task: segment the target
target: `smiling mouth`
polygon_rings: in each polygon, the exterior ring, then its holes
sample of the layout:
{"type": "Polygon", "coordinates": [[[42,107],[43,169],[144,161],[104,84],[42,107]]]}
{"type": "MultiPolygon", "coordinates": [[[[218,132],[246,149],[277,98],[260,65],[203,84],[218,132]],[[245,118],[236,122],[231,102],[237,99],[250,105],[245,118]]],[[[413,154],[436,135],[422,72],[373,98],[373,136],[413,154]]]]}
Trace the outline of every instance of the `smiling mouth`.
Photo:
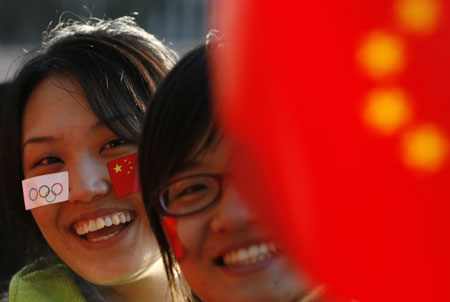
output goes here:
{"type": "Polygon", "coordinates": [[[267,242],[263,243],[255,244],[244,248],[240,248],[227,253],[215,259],[214,261],[217,265],[227,267],[233,267],[244,266],[254,264],[265,260],[270,258],[279,251],[279,249],[274,242],[267,242]]]}
{"type": "Polygon", "coordinates": [[[134,218],[133,212],[127,211],[118,212],[109,214],[93,219],[85,220],[76,222],[73,227],[77,235],[81,238],[88,241],[93,242],[98,242],[110,239],[116,235],[131,222],[134,218]]]}

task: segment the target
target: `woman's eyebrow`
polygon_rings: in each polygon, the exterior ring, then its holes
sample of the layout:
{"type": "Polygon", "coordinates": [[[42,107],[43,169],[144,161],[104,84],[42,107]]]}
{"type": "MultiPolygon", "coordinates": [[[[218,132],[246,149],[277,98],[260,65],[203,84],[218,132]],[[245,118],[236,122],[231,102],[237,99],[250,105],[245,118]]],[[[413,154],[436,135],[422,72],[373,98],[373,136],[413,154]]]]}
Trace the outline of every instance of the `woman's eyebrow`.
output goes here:
{"type": "Polygon", "coordinates": [[[189,171],[203,166],[204,164],[202,161],[192,160],[183,164],[173,175],[176,175],[183,174],[189,171]]]}
{"type": "Polygon", "coordinates": [[[125,114],[123,115],[116,115],[108,117],[105,117],[104,120],[100,120],[95,124],[94,124],[92,128],[103,126],[107,127],[108,124],[116,123],[117,122],[121,122],[127,119],[127,118],[131,118],[137,120],[137,118],[135,114],[125,114]]]}
{"type": "Polygon", "coordinates": [[[28,139],[24,142],[23,147],[22,149],[24,150],[27,145],[32,144],[36,144],[49,143],[53,142],[57,140],[57,138],[53,136],[40,136],[38,137],[32,137],[28,139]]]}
{"type": "MultiPolygon", "coordinates": [[[[23,151],[27,145],[32,144],[36,144],[51,143],[56,141],[59,139],[55,136],[39,136],[35,137],[32,137],[26,140],[23,145],[23,151]]],[[[97,122],[91,126],[91,130],[95,130],[103,127],[107,127],[100,121],[97,122]]]]}
{"type": "Polygon", "coordinates": [[[90,129],[92,130],[96,130],[100,128],[107,128],[106,124],[101,121],[100,121],[96,122],[96,123],[92,125],[90,129]]]}

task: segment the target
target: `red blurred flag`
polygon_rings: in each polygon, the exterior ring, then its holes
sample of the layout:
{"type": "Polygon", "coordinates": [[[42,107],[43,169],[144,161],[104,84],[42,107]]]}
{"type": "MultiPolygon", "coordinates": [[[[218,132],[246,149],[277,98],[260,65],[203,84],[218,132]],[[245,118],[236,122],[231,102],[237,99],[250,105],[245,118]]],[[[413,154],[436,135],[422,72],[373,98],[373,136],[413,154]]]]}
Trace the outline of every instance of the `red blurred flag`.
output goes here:
{"type": "Polygon", "coordinates": [[[119,197],[133,193],[142,191],[141,190],[136,162],[137,158],[137,153],[134,153],[107,163],[107,165],[116,196],[119,197]]]}
{"type": "Polygon", "coordinates": [[[450,151],[450,90],[447,82],[450,75],[450,14],[448,2],[443,0],[404,0],[282,1],[228,0],[216,2],[226,7],[219,12],[231,12],[229,16],[223,15],[226,42],[219,55],[215,71],[220,80],[217,92],[224,124],[236,147],[240,185],[251,206],[280,237],[299,269],[309,271],[317,282],[326,284],[333,299],[345,297],[366,301],[450,301],[448,286],[450,282],[450,242],[447,238],[450,227],[450,151]]]}

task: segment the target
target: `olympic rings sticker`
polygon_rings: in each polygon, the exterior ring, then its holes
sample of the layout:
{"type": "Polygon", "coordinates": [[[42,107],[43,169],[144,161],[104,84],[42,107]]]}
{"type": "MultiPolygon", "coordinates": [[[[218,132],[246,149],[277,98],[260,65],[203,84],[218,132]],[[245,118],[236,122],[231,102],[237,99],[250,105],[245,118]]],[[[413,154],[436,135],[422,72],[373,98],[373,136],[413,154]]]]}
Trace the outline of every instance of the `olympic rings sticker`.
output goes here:
{"type": "Polygon", "coordinates": [[[39,176],[23,180],[22,183],[25,205],[26,210],[38,207],[68,200],[68,171],[44,175],[39,176]]]}
{"type": "Polygon", "coordinates": [[[36,201],[37,197],[38,199],[38,194],[39,194],[37,189],[35,188],[31,188],[29,192],[29,199],[33,201],[36,201]]]}
{"type": "Polygon", "coordinates": [[[56,196],[60,195],[61,193],[62,195],[63,189],[63,185],[60,183],[56,183],[54,184],[53,184],[51,188],[51,192],[56,196]]]}

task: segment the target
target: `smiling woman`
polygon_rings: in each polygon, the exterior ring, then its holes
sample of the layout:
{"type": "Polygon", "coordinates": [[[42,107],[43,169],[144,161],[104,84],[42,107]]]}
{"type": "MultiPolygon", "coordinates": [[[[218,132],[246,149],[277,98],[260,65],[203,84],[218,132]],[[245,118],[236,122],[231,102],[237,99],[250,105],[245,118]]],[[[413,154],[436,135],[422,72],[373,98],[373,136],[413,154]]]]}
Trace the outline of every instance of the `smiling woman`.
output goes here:
{"type": "Polygon", "coordinates": [[[70,194],[68,203],[36,208],[32,210],[33,217],[47,241],[64,262],[81,276],[94,283],[111,284],[134,278],[135,273],[145,269],[142,261],[154,264],[159,258],[158,247],[151,233],[148,221],[140,215],[144,209],[138,192],[122,198],[115,197],[108,179],[107,162],[111,160],[136,151],[135,144],[120,138],[98,119],[89,107],[81,89],[73,80],[62,75],[52,75],[38,84],[28,98],[24,113],[22,126],[23,148],[23,169],[25,178],[68,170],[70,174],[70,194]],[[118,223],[107,227],[100,222],[109,217],[118,223]],[[88,232],[80,236],[75,230],[88,225],[88,232]],[[127,216],[124,222],[119,221],[121,216],[127,216]]]}
{"type": "Polygon", "coordinates": [[[136,142],[145,111],[157,87],[174,63],[175,55],[153,36],[140,29],[130,17],[113,20],[90,19],[77,22],[62,23],[46,34],[41,47],[27,57],[24,64],[13,80],[2,127],[2,138],[9,144],[2,144],[0,150],[1,191],[10,220],[27,231],[30,264],[15,275],[10,284],[10,301],[165,301],[168,293],[168,284],[157,242],[150,227],[140,193],[134,193],[119,197],[114,192],[106,163],[137,151],[136,142]],[[68,170],[69,178],[69,201],[43,206],[25,212],[21,188],[21,180],[68,170]]]}
{"type": "Polygon", "coordinates": [[[236,187],[230,173],[233,167],[232,147],[220,130],[212,104],[209,71],[210,57],[218,48],[211,44],[207,47],[201,47],[188,54],[172,69],[158,89],[144,123],[139,152],[139,158],[143,195],[152,226],[162,250],[166,266],[170,267],[178,263],[186,279],[193,290],[203,301],[214,302],[226,301],[241,302],[263,301],[268,302],[296,302],[317,301],[320,288],[311,290],[311,283],[303,272],[297,273],[288,262],[275,234],[262,227],[258,217],[248,208],[244,199],[236,187]]]}

